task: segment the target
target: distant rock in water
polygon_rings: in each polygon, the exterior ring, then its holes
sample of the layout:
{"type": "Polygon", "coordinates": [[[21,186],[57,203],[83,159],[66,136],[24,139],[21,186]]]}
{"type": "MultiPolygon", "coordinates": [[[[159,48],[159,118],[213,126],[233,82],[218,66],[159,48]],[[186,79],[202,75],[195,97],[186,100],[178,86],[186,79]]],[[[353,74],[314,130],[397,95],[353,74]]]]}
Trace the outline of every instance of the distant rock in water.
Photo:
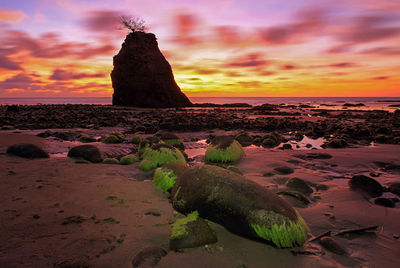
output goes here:
{"type": "Polygon", "coordinates": [[[171,67],[167,60],[164,57],[158,47],[158,43],[154,34],[137,31],[128,34],[118,54],[114,56],[113,61],[114,68],[111,73],[112,85],[114,89],[113,99],[112,101],[113,105],[144,107],[156,108],[173,107],[183,107],[193,105],[175,82],[171,67]]]}

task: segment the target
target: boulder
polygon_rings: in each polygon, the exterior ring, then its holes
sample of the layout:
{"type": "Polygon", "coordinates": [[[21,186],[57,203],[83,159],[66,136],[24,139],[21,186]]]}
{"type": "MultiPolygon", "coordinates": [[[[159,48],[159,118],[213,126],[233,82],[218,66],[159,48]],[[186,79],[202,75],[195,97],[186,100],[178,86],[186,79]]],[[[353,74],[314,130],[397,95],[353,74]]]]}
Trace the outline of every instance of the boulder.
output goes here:
{"type": "Polygon", "coordinates": [[[233,163],[239,161],[244,154],[244,151],[242,147],[239,142],[235,140],[232,136],[217,136],[212,139],[211,143],[208,147],[205,154],[205,160],[211,163],[233,163]]]}
{"type": "Polygon", "coordinates": [[[25,158],[47,158],[49,157],[48,153],[43,150],[37,146],[33,144],[28,144],[23,143],[19,144],[15,144],[9,147],[8,148],[6,152],[9,154],[25,158]]]}
{"type": "Polygon", "coordinates": [[[68,157],[77,158],[81,158],[89,161],[94,163],[98,163],[102,161],[101,154],[98,148],[92,145],[79,145],[81,146],[72,147],[68,153],[68,157]]]}
{"type": "Polygon", "coordinates": [[[198,210],[200,216],[218,223],[222,225],[232,232],[251,237],[268,241],[274,244],[278,247],[292,247],[296,245],[300,245],[305,242],[308,232],[308,227],[304,221],[294,208],[276,194],[251,181],[246,179],[244,176],[220,167],[211,165],[199,165],[187,169],[176,181],[172,189],[171,193],[173,205],[175,209],[185,214],[198,210]]]}
{"type": "Polygon", "coordinates": [[[176,250],[186,248],[190,248],[197,247],[208,244],[216,243],[218,239],[215,231],[211,229],[206,221],[198,216],[198,212],[196,211],[184,218],[178,219],[174,222],[171,229],[170,240],[169,246],[171,250],[176,250]]]}
{"type": "Polygon", "coordinates": [[[115,105],[156,108],[171,107],[180,107],[191,106],[192,104],[175,82],[171,67],[167,60],[164,57],[158,47],[158,43],[154,34],[137,31],[127,35],[118,54],[114,56],[113,61],[114,68],[111,73],[112,85],[114,89],[112,103],[115,105]]]}

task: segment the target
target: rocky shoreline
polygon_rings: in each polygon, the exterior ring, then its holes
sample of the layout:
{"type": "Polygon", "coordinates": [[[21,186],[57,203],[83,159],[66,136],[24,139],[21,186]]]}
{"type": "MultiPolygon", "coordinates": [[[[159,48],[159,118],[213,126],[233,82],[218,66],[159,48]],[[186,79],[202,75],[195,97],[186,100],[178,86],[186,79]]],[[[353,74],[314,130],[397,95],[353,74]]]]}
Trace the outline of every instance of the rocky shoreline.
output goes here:
{"type": "Polygon", "coordinates": [[[196,107],[173,109],[148,109],[94,105],[10,105],[0,106],[0,128],[4,130],[21,129],[31,129],[80,128],[98,129],[102,127],[121,127],[132,133],[139,132],[150,134],[162,130],[183,132],[194,131],[205,131],[214,129],[229,130],[237,130],[265,132],[293,133],[299,136],[304,135],[314,138],[322,137],[333,142],[331,147],[345,147],[350,144],[355,145],[359,144],[364,145],[372,143],[400,144],[400,109],[392,112],[377,110],[372,111],[315,109],[314,107],[294,106],[284,106],[265,104],[260,106],[233,108],[222,107],[200,108],[196,107]]]}
{"type": "Polygon", "coordinates": [[[161,267],[183,266],[200,267],[265,267],[266,259],[273,267],[286,267],[294,265],[301,267],[363,267],[367,266],[388,267],[398,262],[398,222],[400,218],[399,187],[400,183],[399,140],[399,112],[322,110],[311,107],[268,105],[254,107],[196,107],[173,109],[146,109],[91,105],[0,106],[0,159],[3,163],[0,169],[1,179],[1,227],[0,262],[1,267],[147,267],[146,265],[161,267]],[[259,225],[255,210],[246,217],[253,224],[256,232],[246,231],[253,239],[237,235],[244,228],[233,221],[243,209],[226,207],[244,203],[251,204],[251,191],[245,197],[240,194],[240,181],[248,181],[248,188],[261,193],[263,189],[279,196],[295,208],[299,214],[290,221],[291,226],[305,232],[297,241],[273,240],[275,245],[254,239],[255,234],[268,239],[272,236],[259,225]],[[185,216],[173,210],[187,212],[180,198],[194,190],[189,188],[178,190],[187,179],[194,179],[204,173],[220,173],[216,183],[237,178],[235,189],[225,203],[220,196],[210,193],[210,198],[202,198],[194,203],[199,213],[185,216]],[[187,177],[174,188],[162,180],[164,175],[171,176],[171,166],[165,166],[157,183],[153,164],[159,166],[158,154],[171,152],[173,158],[187,164],[183,169],[193,169],[192,176],[185,172],[187,177]],[[234,154],[236,163],[219,163],[220,167],[203,165],[214,160],[226,161],[229,156],[219,154],[218,149],[227,147],[234,154]],[[208,214],[210,209],[203,210],[205,200],[209,200],[208,206],[216,206],[220,214],[208,214]],[[207,235],[199,243],[194,233],[204,229],[207,235]],[[148,154],[139,159],[142,149],[148,154]],[[189,232],[181,230],[186,223],[189,232]]]}

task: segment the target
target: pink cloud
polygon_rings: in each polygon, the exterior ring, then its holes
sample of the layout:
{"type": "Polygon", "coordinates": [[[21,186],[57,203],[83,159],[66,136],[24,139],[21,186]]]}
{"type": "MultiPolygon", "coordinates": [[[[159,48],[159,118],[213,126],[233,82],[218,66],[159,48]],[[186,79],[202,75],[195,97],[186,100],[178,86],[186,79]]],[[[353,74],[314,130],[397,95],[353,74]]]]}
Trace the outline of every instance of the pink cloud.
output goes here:
{"type": "Polygon", "coordinates": [[[11,90],[15,89],[20,90],[35,90],[40,88],[42,83],[41,81],[36,79],[30,75],[24,73],[20,73],[13,76],[2,81],[0,81],[0,89],[5,90],[11,90]]]}
{"type": "Polygon", "coordinates": [[[6,56],[23,51],[27,51],[32,57],[39,58],[46,58],[50,59],[55,58],[62,58],[69,57],[79,59],[86,59],[101,55],[109,55],[116,49],[113,45],[106,43],[95,46],[86,43],[62,41],[60,34],[53,32],[44,33],[38,38],[33,37],[26,33],[21,31],[11,30],[6,30],[1,33],[4,39],[0,41],[0,50],[6,51],[7,55],[6,56]]]}
{"type": "Polygon", "coordinates": [[[105,74],[103,73],[90,73],[74,72],[61,69],[55,69],[49,79],[54,80],[69,80],[87,78],[96,78],[105,77],[105,74]]]}
{"type": "Polygon", "coordinates": [[[327,16],[326,10],[324,10],[318,7],[310,7],[312,8],[303,9],[299,11],[295,14],[295,21],[287,24],[280,25],[268,27],[260,30],[260,35],[261,39],[271,45],[281,45],[288,44],[301,43],[305,41],[306,39],[315,35],[325,26],[325,16],[327,16]]]}
{"type": "Polygon", "coordinates": [[[256,67],[268,65],[269,63],[267,60],[263,59],[262,55],[254,53],[250,53],[252,54],[245,55],[244,57],[237,58],[237,59],[226,64],[227,67],[256,67]]]}

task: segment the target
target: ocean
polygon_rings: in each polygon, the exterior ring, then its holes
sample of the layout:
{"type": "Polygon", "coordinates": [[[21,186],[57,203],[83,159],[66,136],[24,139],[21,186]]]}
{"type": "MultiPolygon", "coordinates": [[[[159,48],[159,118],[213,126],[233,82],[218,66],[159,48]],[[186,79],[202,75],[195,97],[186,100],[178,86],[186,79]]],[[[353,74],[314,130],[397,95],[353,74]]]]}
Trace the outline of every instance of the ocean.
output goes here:
{"type": "MultiPolygon", "coordinates": [[[[306,104],[328,109],[334,109],[341,108],[344,103],[351,103],[353,104],[362,103],[366,106],[356,107],[351,107],[351,109],[373,109],[394,110],[399,107],[394,107],[393,105],[400,105],[400,97],[191,97],[190,100],[194,103],[213,103],[217,104],[238,103],[247,103],[251,105],[260,105],[265,103],[293,105],[306,104]]],[[[84,104],[107,105],[111,105],[111,97],[71,97],[69,98],[0,98],[0,105],[10,105],[14,104],[23,105],[52,104],[84,104]]]]}

